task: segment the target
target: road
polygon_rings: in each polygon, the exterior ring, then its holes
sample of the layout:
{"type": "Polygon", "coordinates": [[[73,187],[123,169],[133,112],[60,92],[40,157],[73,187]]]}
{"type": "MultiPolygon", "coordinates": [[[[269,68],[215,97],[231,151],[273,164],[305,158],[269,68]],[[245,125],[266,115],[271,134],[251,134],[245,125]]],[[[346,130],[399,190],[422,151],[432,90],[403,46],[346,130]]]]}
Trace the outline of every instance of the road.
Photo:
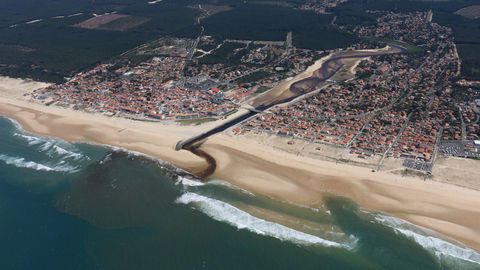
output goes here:
{"type": "Polygon", "coordinates": [[[406,121],[405,122],[402,126],[398,134],[395,138],[394,140],[389,146],[383,154],[381,159],[377,165],[376,171],[378,171],[380,170],[387,155],[391,150],[397,143],[409,123],[412,113],[410,113],[407,117],[406,121]]]}

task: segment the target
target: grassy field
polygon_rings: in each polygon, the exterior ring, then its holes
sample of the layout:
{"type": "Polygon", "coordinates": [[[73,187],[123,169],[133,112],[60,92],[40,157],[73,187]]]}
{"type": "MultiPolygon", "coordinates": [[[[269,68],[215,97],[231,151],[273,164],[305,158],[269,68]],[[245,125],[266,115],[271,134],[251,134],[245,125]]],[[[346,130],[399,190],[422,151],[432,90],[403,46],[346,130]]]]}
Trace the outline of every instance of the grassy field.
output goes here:
{"type": "Polygon", "coordinates": [[[457,14],[467,18],[473,19],[480,18],[480,5],[472,5],[474,6],[469,6],[461,9],[455,12],[455,14],[457,14]]]}
{"type": "Polygon", "coordinates": [[[100,29],[118,31],[127,31],[130,29],[137,27],[146,22],[150,19],[142,17],[134,16],[129,16],[123,18],[117,19],[111,22],[104,24],[100,26],[100,29]]]}
{"type": "Polygon", "coordinates": [[[265,87],[261,86],[263,87],[259,87],[256,91],[255,93],[263,93],[271,89],[272,88],[265,87]]]}
{"type": "Polygon", "coordinates": [[[417,54],[426,52],[420,47],[412,45],[402,41],[393,40],[384,38],[372,37],[368,37],[367,39],[369,40],[382,42],[389,43],[397,45],[404,47],[407,51],[407,52],[411,54],[417,54]]]}

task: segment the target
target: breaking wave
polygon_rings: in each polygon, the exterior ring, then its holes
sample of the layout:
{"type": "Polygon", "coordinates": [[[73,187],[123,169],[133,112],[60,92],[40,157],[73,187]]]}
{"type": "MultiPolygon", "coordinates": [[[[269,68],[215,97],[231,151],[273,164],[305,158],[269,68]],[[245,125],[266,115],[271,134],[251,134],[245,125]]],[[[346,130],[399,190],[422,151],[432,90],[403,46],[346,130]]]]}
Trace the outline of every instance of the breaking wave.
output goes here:
{"type": "Polygon", "coordinates": [[[251,196],[255,196],[253,193],[247,190],[243,189],[228,182],[222,180],[214,179],[216,180],[211,180],[205,183],[191,178],[189,177],[184,177],[184,176],[178,178],[178,182],[176,183],[181,183],[182,185],[187,186],[193,187],[210,185],[223,186],[233,190],[237,190],[243,193],[247,194],[251,196]]]}
{"type": "Polygon", "coordinates": [[[186,177],[179,177],[178,179],[178,183],[180,183],[185,186],[193,186],[191,187],[199,186],[203,186],[206,184],[199,181],[190,179],[186,177]]]}
{"type": "Polygon", "coordinates": [[[30,146],[38,146],[40,151],[45,152],[48,156],[53,157],[60,157],[64,159],[68,159],[79,160],[83,158],[89,158],[77,152],[68,150],[63,147],[59,146],[58,143],[63,143],[66,147],[71,145],[67,143],[57,139],[46,138],[42,137],[37,137],[24,134],[20,133],[15,133],[14,135],[21,138],[25,139],[30,146]]]}
{"type": "Polygon", "coordinates": [[[285,241],[289,241],[300,244],[315,245],[321,245],[330,247],[351,248],[347,245],[331,241],[299,231],[290,228],[282,225],[255,217],[225,202],[199,195],[195,193],[187,192],[176,199],[176,202],[182,204],[194,204],[198,209],[214,219],[220,221],[225,222],[240,229],[246,229],[257,234],[269,236],[285,241]]]}
{"type": "Polygon", "coordinates": [[[20,123],[19,122],[15,120],[10,118],[5,118],[9,121],[14,125],[16,129],[23,132],[24,130],[20,123]]]}
{"type": "Polygon", "coordinates": [[[7,156],[7,155],[0,154],[0,160],[9,165],[12,165],[18,168],[24,168],[33,169],[39,171],[47,171],[68,172],[72,173],[78,171],[78,168],[71,166],[67,165],[64,161],[61,162],[55,166],[53,166],[37,163],[32,161],[28,161],[23,158],[7,156]]]}
{"type": "Polygon", "coordinates": [[[208,184],[211,185],[215,185],[224,186],[228,188],[241,191],[243,193],[247,194],[251,196],[255,196],[253,193],[247,190],[243,189],[228,182],[221,180],[216,179],[214,180],[208,181],[207,185],[208,184]]]}
{"type": "Polygon", "coordinates": [[[430,234],[436,234],[434,231],[418,226],[401,219],[388,216],[380,215],[375,217],[375,220],[393,229],[398,233],[410,238],[428,250],[432,252],[440,259],[445,256],[452,257],[473,263],[480,264],[480,254],[470,248],[458,246],[439,238],[422,234],[421,232],[426,232],[430,234]]]}

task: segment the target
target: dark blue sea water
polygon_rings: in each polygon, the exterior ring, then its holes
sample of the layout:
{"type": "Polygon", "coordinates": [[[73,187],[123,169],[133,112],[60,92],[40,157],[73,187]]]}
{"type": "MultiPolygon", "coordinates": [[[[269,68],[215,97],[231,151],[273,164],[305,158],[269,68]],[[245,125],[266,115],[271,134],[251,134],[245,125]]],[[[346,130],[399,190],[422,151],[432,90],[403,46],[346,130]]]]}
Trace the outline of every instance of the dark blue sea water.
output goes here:
{"type": "Polygon", "coordinates": [[[325,204],[314,208],[308,208],[254,195],[219,180],[214,180],[207,184],[201,184],[178,174],[178,170],[153,159],[116,149],[86,144],[72,144],[56,139],[28,134],[12,121],[0,117],[0,269],[196,269],[480,269],[480,254],[459,244],[452,244],[437,234],[384,214],[362,211],[352,201],[331,196],[325,204]]]}

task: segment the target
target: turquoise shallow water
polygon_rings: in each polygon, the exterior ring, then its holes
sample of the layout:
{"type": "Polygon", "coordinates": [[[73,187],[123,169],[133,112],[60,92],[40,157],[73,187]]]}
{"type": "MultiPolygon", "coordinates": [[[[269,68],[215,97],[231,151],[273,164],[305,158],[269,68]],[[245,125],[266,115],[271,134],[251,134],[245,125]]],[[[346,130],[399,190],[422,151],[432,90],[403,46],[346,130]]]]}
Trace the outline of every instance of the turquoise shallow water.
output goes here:
{"type": "Polygon", "coordinates": [[[72,144],[56,139],[28,134],[12,121],[0,117],[0,240],[0,269],[319,269],[480,269],[480,255],[472,250],[443,240],[441,236],[387,215],[363,211],[351,201],[333,196],[322,207],[308,208],[257,196],[216,179],[205,185],[179,175],[177,170],[150,158],[110,148],[85,144],[72,144]]]}

